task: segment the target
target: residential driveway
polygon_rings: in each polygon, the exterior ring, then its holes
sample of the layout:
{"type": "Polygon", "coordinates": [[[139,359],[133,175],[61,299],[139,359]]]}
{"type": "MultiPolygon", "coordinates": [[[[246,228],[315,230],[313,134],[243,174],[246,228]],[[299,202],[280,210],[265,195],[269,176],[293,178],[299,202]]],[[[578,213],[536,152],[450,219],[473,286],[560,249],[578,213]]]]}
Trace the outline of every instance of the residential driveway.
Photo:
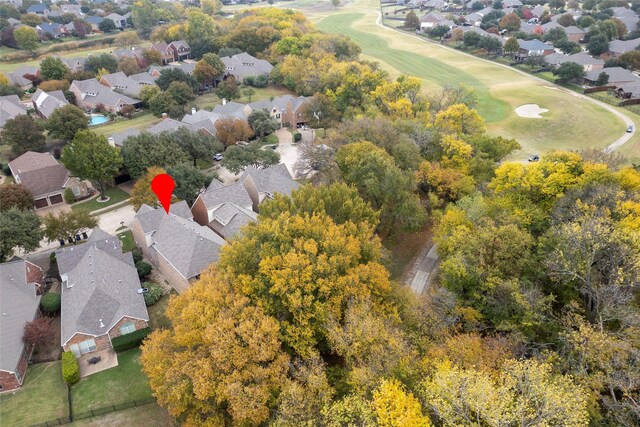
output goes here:
{"type": "Polygon", "coordinates": [[[55,205],[44,208],[39,209],[35,211],[37,215],[43,217],[49,214],[53,214],[54,216],[58,216],[61,212],[71,211],[71,206],[65,203],[61,203],[55,205]]]}
{"type": "Polygon", "coordinates": [[[220,166],[219,168],[214,169],[217,173],[220,181],[224,183],[225,185],[229,185],[235,183],[237,178],[238,178],[238,175],[234,174],[224,167],[220,166]]]}
{"type": "Polygon", "coordinates": [[[295,179],[295,165],[299,157],[298,145],[294,144],[292,134],[287,129],[283,128],[275,132],[275,134],[278,138],[279,142],[276,150],[280,155],[280,162],[285,164],[292,177],[295,179]]]}
{"type": "Polygon", "coordinates": [[[117,229],[121,227],[121,221],[123,221],[126,228],[131,228],[135,214],[134,207],[128,204],[120,208],[112,211],[111,211],[99,216],[99,221],[98,225],[101,229],[110,234],[115,235],[117,229]]]}

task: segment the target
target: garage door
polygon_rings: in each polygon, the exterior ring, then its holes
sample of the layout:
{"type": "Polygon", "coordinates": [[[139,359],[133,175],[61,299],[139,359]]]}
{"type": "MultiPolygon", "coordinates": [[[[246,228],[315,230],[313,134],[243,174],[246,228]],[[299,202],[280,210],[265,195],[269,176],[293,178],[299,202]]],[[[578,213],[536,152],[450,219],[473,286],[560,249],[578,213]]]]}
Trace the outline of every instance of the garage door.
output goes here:
{"type": "Polygon", "coordinates": [[[58,194],[50,197],[50,202],[52,205],[61,203],[63,202],[63,198],[62,195],[58,194]]]}
{"type": "Polygon", "coordinates": [[[35,205],[36,210],[37,209],[49,206],[46,198],[42,198],[44,199],[37,199],[34,201],[35,205]]]}

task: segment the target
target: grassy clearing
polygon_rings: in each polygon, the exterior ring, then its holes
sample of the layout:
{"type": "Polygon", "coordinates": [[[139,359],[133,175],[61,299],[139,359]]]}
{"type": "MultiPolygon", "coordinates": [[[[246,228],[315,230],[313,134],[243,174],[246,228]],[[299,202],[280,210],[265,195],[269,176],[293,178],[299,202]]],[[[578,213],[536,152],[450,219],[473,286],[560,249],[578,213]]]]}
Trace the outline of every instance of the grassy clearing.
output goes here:
{"type": "Polygon", "coordinates": [[[22,388],[15,392],[0,395],[0,424],[8,426],[26,426],[40,423],[58,418],[62,418],[68,416],[67,391],[61,375],[61,363],[60,361],[29,366],[26,373],[26,378],[22,388]]]}
{"type": "Polygon", "coordinates": [[[92,130],[97,134],[104,135],[108,137],[114,133],[121,132],[128,129],[138,129],[142,130],[147,129],[162,120],[161,118],[155,117],[151,112],[131,119],[118,118],[118,120],[108,125],[98,127],[92,130]]]}
{"type": "MultiPolygon", "coordinates": [[[[343,11],[329,14],[317,25],[324,31],[348,35],[361,46],[364,58],[381,61],[382,67],[392,75],[409,74],[422,79],[427,92],[439,90],[442,85],[462,83],[474,88],[478,96],[480,112],[488,123],[488,129],[491,134],[509,136],[517,139],[524,148],[515,155],[519,159],[534,153],[540,153],[554,149],[570,149],[588,147],[605,147],[624,133],[625,127],[622,121],[601,107],[578,99],[572,94],[560,90],[551,84],[502,66],[475,58],[430,42],[419,40],[414,37],[375,25],[378,4],[372,0],[363,0],[356,3],[359,12],[366,11],[366,13],[347,13],[343,11]],[[535,103],[550,110],[545,119],[522,119],[513,112],[516,107],[530,103],[535,103]]],[[[635,143],[635,139],[627,144],[635,143]]]]}
{"type": "Polygon", "coordinates": [[[72,387],[72,395],[73,411],[78,414],[86,411],[124,403],[134,400],[146,399],[152,397],[147,378],[141,370],[139,359],[140,355],[140,350],[136,348],[118,354],[118,366],[92,375],[82,379],[79,383],[72,387]]]}
{"type": "Polygon", "coordinates": [[[99,209],[103,209],[125,200],[129,198],[129,194],[117,187],[106,190],[106,195],[110,198],[109,201],[103,203],[99,203],[96,197],[88,201],[75,204],[71,206],[71,210],[80,211],[92,212],[99,209]]]}
{"type": "Polygon", "coordinates": [[[122,232],[117,234],[117,236],[123,244],[122,248],[123,252],[127,252],[131,251],[136,247],[132,232],[131,230],[127,230],[129,231],[122,232]]]}
{"type": "Polygon", "coordinates": [[[169,415],[165,409],[156,404],[151,403],[143,406],[130,408],[125,410],[115,412],[74,422],[68,425],[74,427],[128,427],[132,426],[143,427],[170,427],[178,425],[169,415]]]}

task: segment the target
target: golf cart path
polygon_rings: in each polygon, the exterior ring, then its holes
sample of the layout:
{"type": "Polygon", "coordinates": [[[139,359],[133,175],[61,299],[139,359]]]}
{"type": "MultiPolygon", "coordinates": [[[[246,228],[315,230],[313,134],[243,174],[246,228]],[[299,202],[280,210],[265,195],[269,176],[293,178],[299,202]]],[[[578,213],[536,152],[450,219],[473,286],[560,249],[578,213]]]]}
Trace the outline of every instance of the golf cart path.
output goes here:
{"type": "MultiPolygon", "coordinates": [[[[633,125],[632,132],[626,132],[619,138],[602,150],[605,153],[610,153],[620,148],[635,135],[636,129],[635,123],[628,116],[605,103],[595,99],[575,92],[554,84],[553,88],[545,85],[548,89],[555,90],[559,90],[583,100],[586,100],[601,107],[617,116],[625,123],[626,127],[633,125]]],[[[431,41],[399,30],[394,28],[385,26],[382,22],[382,16],[380,11],[375,11],[377,15],[376,25],[421,41],[431,43],[435,46],[444,49],[501,67],[511,70],[538,81],[546,84],[550,84],[550,82],[530,74],[507,65],[498,63],[463,52],[431,41]]]]}

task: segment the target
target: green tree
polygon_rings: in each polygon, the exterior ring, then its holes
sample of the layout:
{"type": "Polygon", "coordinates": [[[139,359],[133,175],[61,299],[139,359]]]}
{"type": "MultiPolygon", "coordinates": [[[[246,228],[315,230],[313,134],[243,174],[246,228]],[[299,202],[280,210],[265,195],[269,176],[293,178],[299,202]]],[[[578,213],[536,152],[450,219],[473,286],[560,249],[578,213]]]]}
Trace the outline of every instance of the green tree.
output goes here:
{"type": "Polygon", "coordinates": [[[190,102],[195,100],[196,96],[192,88],[188,83],[180,81],[172,81],[169,85],[165,92],[165,93],[169,95],[176,104],[181,105],[185,105],[190,102]]]}
{"type": "Polygon", "coordinates": [[[45,152],[45,137],[37,122],[31,117],[27,115],[20,115],[6,121],[2,130],[1,136],[4,144],[10,145],[13,153],[20,155],[28,151],[45,152]]]}
{"type": "Polygon", "coordinates": [[[69,69],[63,62],[60,58],[51,56],[50,56],[41,61],[40,66],[40,74],[43,80],[60,80],[64,79],[69,69]]]}
{"type": "Polygon", "coordinates": [[[183,163],[169,168],[167,172],[173,177],[175,184],[174,195],[178,198],[187,202],[190,206],[194,203],[198,196],[211,180],[197,168],[187,163],[183,163]]]}
{"type": "Polygon", "coordinates": [[[0,186],[0,212],[14,208],[21,210],[31,210],[34,206],[34,200],[30,191],[22,184],[9,184],[0,186]]]}
{"type": "Polygon", "coordinates": [[[200,86],[196,78],[192,76],[185,73],[181,70],[177,68],[168,68],[162,70],[159,77],[155,80],[158,87],[163,90],[167,90],[169,86],[172,82],[178,81],[187,83],[194,91],[200,86]]]}
{"type": "Polygon", "coordinates": [[[606,35],[602,34],[598,34],[591,37],[588,44],[587,43],[587,48],[590,54],[594,56],[598,56],[608,51],[609,47],[609,41],[606,35]]]}
{"type": "Polygon", "coordinates": [[[136,0],[131,6],[131,19],[134,27],[144,35],[148,35],[157,23],[157,6],[149,0],[136,0]]]}
{"type": "Polygon", "coordinates": [[[195,167],[198,159],[206,160],[210,161],[215,153],[224,151],[224,146],[214,137],[198,132],[193,132],[185,128],[181,128],[171,134],[172,139],[178,144],[178,146],[193,159],[193,166],[195,167]]]}
{"type": "Polygon", "coordinates": [[[13,36],[19,48],[25,50],[29,51],[33,56],[36,50],[40,45],[40,40],[37,31],[33,28],[26,26],[21,27],[17,28],[13,31],[13,36]]]}
{"type": "Polygon", "coordinates": [[[105,33],[110,33],[116,31],[116,27],[114,22],[110,19],[103,19],[98,25],[99,30],[105,33]]]}
{"type": "Polygon", "coordinates": [[[221,76],[225,71],[226,67],[220,58],[220,56],[213,53],[206,53],[202,56],[202,60],[212,67],[214,71],[216,77],[221,76]]]}
{"type": "Polygon", "coordinates": [[[331,4],[333,5],[336,10],[339,5],[340,5],[341,1],[342,0],[331,0],[331,4]]]}
{"type": "Polygon", "coordinates": [[[149,109],[156,117],[160,117],[164,113],[168,113],[172,106],[177,105],[170,94],[166,92],[158,92],[149,99],[148,104],[149,109]]]}
{"type": "Polygon", "coordinates": [[[604,71],[599,74],[597,79],[595,83],[596,86],[605,86],[608,84],[609,80],[609,75],[605,72],[604,71]]]}
{"type": "Polygon", "coordinates": [[[6,261],[12,257],[15,249],[19,249],[25,252],[31,252],[38,248],[43,235],[40,218],[32,211],[23,211],[15,208],[4,211],[0,211],[0,235],[3,237],[0,240],[0,261],[6,261]]]}
{"type": "Polygon", "coordinates": [[[505,44],[502,50],[506,53],[514,53],[518,52],[519,48],[519,44],[516,38],[514,37],[510,37],[505,44]]]}
{"type": "Polygon", "coordinates": [[[326,129],[335,126],[340,120],[341,116],[334,103],[329,97],[324,94],[318,93],[306,101],[302,108],[302,115],[306,122],[313,126],[324,129],[324,134],[326,137],[326,129]]]}
{"type": "Polygon", "coordinates": [[[118,61],[115,56],[107,53],[97,55],[88,57],[84,65],[84,69],[88,72],[95,75],[102,69],[107,70],[108,73],[113,73],[117,71],[118,65],[118,61]]]}
{"type": "Polygon", "coordinates": [[[249,103],[251,103],[252,97],[256,92],[253,88],[249,87],[246,87],[248,88],[242,90],[242,94],[248,98],[249,103]]]}
{"type": "Polygon", "coordinates": [[[80,130],[86,130],[88,127],[89,120],[85,113],[79,108],[71,104],[69,104],[55,110],[50,116],[46,124],[46,127],[51,137],[63,139],[70,142],[80,130]]]}
{"type": "Polygon", "coordinates": [[[419,29],[420,25],[420,19],[417,15],[413,10],[410,10],[406,15],[404,23],[404,26],[411,29],[419,29]]]}
{"type": "Polygon", "coordinates": [[[145,204],[151,207],[159,207],[160,205],[157,195],[153,191],[151,185],[154,178],[158,175],[167,173],[163,168],[153,167],[148,167],[146,171],[142,176],[138,178],[133,186],[131,193],[131,203],[133,206],[135,211],[138,211],[143,204],[145,204]]]}
{"type": "Polygon", "coordinates": [[[101,195],[101,199],[104,199],[107,186],[113,182],[113,178],[117,175],[123,163],[122,157],[118,149],[110,145],[105,137],[86,130],[82,130],[77,132],[73,140],[64,148],[61,160],[64,165],[76,176],[82,179],[90,180],[98,189],[101,195]]]}
{"type": "Polygon", "coordinates": [[[150,102],[151,99],[156,95],[162,91],[156,86],[143,86],[140,91],[140,93],[139,98],[148,106],[150,102]]]}
{"type": "Polygon", "coordinates": [[[629,69],[636,70],[640,69],[640,51],[636,50],[631,50],[620,55],[619,60],[625,64],[629,69]]]}
{"type": "Polygon", "coordinates": [[[585,74],[583,66],[579,64],[572,62],[564,62],[556,69],[552,72],[559,77],[564,81],[569,81],[577,79],[581,77],[585,74]]]}
{"type": "Polygon", "coordinates": [[[216,94],[219,98],[223,98],[229,100],[236,99],[240,97],[240,91],[238,87],[234,78],[230,77],[225,80],[221,82],[218,86],[216,90],[216,94]]]}
{"type": "Polygon", "coordinates": [[[132,178],[137,180],[150,167],[155,166],[166,169],[172,166],[182,163],[189,162],[190,158],[172,138],[170,134],[153,135],[148,133],[128,138],[121,151],[125,166],[132,178]]]}
{"type": "Polygon", "coordinates": [[[273,150],[269,149],[263,149],[257,144],[253,143],[245,147],[234,145],[227,148],[222,163],[223,166],[233,173],[239,173],[248,166],[252,166],[261,169],[273,165],[278,164],[280,160],[279,154],[273,150]]]}
{"type": "Polygon", "coordinates": [[[253,111],[248,118],[248,122],[251,127],[256,135],[261,138],[271,134],[276,131],[279,127],[278,123],[275,119],[271,117],[269,112],[265,109],[253,111]]]}
{"type": "Polygon", "coordinates": [[[83,232],[97,227],[98,223],[98,219],[85,211],[77,211],[72,210],[60,212],[58,217],[51,213],[47,215],[43,218],[44,230],[44,235],[50,243],[57,240],[71,241],[75,242],[75,236],[83,232]]]}
{"type": "Polygon", "coordinates": [[[356,186],[364,200],[370,202],[374,209],[380,210],[380,227],[383,232],[388,233],[395,232],[399,230],[413,231],[418,230],[423,226],[426,220],[426,214],[420,204],[419,198],[415,193],[415,184],[411,175],[399,169],[392,158],[382,149],[369,142],[357,142],[342,147],[338,150],[336,161],[346,182],[356,186]]]}

